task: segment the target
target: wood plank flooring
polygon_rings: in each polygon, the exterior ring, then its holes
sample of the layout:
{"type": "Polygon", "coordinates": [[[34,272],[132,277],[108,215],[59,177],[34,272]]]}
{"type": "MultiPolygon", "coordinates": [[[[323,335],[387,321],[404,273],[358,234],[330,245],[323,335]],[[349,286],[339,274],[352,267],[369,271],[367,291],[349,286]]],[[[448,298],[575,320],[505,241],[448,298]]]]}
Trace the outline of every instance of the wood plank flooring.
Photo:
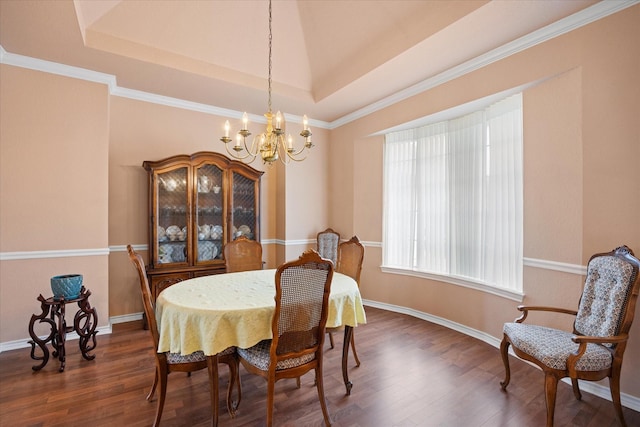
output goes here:
{"type": "MultiPolygon", "coordinates": [[[[449,426],[453,427],[500,426],[536,427],[545,425],[545,409],[542,372],[512,357],[512,381],[505,394],[498,383],[503,379],[504,370],[498,349],[480,341],[440,326],[405,315],[367,307],[368,324],[355,328],[356,343],[362,365],[358,368],[350,355],[350,377],[354,384],[352,395],[346,396],[341,374],[341,336],[336,336],[336,349],[330,350],[326,342],[324,382],[329,411],[335,427],[402,426],[449,426]]],[[[133,323],[114,325],[112,334],[99,336],[95,361],[82,360],[76,341],[67,341],[67,361],[65,373],[59,373],[57,360],[51,360],[41,372],[33,372],[28,348],[0,353],[0,426],[151,426],[155,413],[156,399],[149,403],[145,399],[154,376],[153,348],[149,332],[141,329],[141,322],[133,323]]],[[[209,426],[211,419],[207,371],[192,374],[173,373],[169,377],[167,396],[161,426],[209,426]]],[[[312,374],[302,377],[302,387],[297,389],[294,380],[281,380],[276,385],[274,424],[278,426],[321,426],[323,421],[312,374]]],[[[611,402],[583,392],[583,401],[576,401],[569,385],[560,383],[557,397],[556,426],[618,426],[611,402]]],[[[263,379],[250,375],[241,367],[243,397],[236,419],[230,418],[221,399],[220,426],[264,426],[267,385],[263,379]]],[[[628,426],[640,426],[640,413],[624,408],[628,426]]],[[[228,374],[226,366],[221,365],[220,388],[226,389],[228,374]]]]}

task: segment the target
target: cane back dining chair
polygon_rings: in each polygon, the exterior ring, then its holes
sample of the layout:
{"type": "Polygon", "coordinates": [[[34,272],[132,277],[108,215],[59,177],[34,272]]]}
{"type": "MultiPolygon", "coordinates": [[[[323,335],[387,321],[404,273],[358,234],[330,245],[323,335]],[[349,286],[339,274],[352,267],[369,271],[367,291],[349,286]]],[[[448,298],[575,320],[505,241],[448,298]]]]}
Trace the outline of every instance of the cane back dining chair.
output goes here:
{"type": "MultiPolygon", "coordinates": [[[[188,355],[181,355],[177,353],[159,353],[154,351],[155,355],[156,366],[154,382],[146,399],[151,401],[159,383],[160,389],[153,426],[158,426],[162,415],[166,394],[168,374],[175,371],[185,372],[189,373],[204,369],[208,369],[211,391],[212,425],[217,427],[218,419],[218,367],[214,356],[206,356],[201,350],[188,355]]],[[[127,245],[128,254],[138,273],[144,310],[154,343],[154,350],[158,348],[159,338],[159,333],[148,280],[145,271],[144,262],[141,256],[135,252],[131,245],[127,245]]],[[[235,416],[235,411],[241,397],[239,377],[239,363],[235,348],[231,347],[223,351],[217,355],[218,362],[228,364],[230,372],[230,377],[227,395],[227,408],[231,417],[235,416]],[[232,390],[237,384],[237,401],[232,403],[232,390]]]]}
{"type": "Polygon", "coordinates": [[[249,239],[243,235],[225,245],[223,250],[225,262],[226,272],[235,272],[251,270],[258,270],[262,269],[262,245],[257,241],[249,239]]]}
{"type": "Polygon", "coordinates": [[[337,250],[340,240],[340,234],[332,229],[328,228],[325,230],[317,233],[317,251],[322,258],[330,259],[335,265],[337,261],[337,250]]]}
{"type": "Polygon", "coordinates": [[[628,247],[622,246],[610,252],[593,255],[588,262],[586,280],[577,310],[538,306],[519,306],[522,315],[512,323],[505,323],[503,339],[501,345],[501,353],[505,368],[505,378],[501,385],[504,391],[510,382],[510,375],[508,349],[511,344],[516,355],[539,366],[545,374],[545,391],[548,427],[553,425],[558,380],[565,377],[571,378],[575,399],[581,399],[578,380],[597,381],[608,377],[613,404],[620,423],[625,427],[620,398],[620,376],[622,363],[640,287],[639,269],[640,262],[628,247]],[[530,311],[542,311],[568,314],[575,316],[572,333],[546,327],[523,323],[530,311]]]}
{"type": "Polygon", "coordinates": [[[284,378],[298,378],[311,370],[315,370],[315,382],[326,426],[331,426],[324,394],[323,379],[323,346],[328,310],[328,302],[333,272],[333,264],[319,255],[315,250],[307,250],[297,260],[286,263],[277,268],[275,279],[275,310],[272,322],[272,339],[262,341],[248,349],[238,349],[239,360],[249,373],[261,376],[267,380],[267,426],[271,426],[273,420],[275,382],[284,378]]]}
{"type": "MultiPolygon", "coordinates": [[[[354,279],[359,287],[360,283],[360,278],[364,256],[364,247],[360,242],[357,236],[353,236],[349,241],[342,242],[338,245],[337,254],[337,263],[335,271],[349,276],[354,279]]],[[[350,345],[356,362],[356,366],[360,366],[360,361],[358,357],[355,345],[355,331],[352,332],[350,345]]],[[[326,328],[329,335],[331,348],[334,348],[333,333],[344,328],[340,327],[338,328],[326,328]]]]}

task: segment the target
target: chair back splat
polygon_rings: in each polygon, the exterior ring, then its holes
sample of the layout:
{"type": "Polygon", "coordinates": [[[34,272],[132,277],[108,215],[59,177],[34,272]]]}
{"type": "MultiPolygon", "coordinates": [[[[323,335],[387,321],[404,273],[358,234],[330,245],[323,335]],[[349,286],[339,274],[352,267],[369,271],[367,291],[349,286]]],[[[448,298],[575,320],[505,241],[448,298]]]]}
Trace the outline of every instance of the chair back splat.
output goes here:
{"type": "Polygon", "coordinates": [[[364,256],[364,248],[357,236],[353,236],[350,240],[340,243],[337,250],[337,262],[336,271],[349,276],[355,280],[360,286],[360,278],[364,256]]]}
{"type": "Polygon", "coordinates": [[[328,227],[326,230],[322,231],[317,234],[317,251],[322,258],[329,259],[333,262],[335,267],[337,260],[337,254],[338,246],[340,242],[340,234],[332,229],[328,227]]]}
{"type": "Polygon", "coordinates": [[[246,236],[242,235],[235,240],[226,244],[223,249],[226,271],[226,273],[253,270],[258,270],[262,269],[262,245],[257,241],[248,239],[246,236]]]}
{"type": "MultiPolygon", "coordinates": [[[[336,271],[349,276],[355,280],[360,287],[360,278],[364,256],[364,248],[357,236],[353,236],[350,240],[339,244],[337,250],[337,262],[336,271]]],[[[360,361],[356,350],[355,341],[355,333],[352,332],[350,343],[353,355],[356,362],[356,366],[360,367],[360,361]]],[[[327,333],[329,334],[330,346],[333,350],[334,344],[333,333],[343,328],[327,328],[327,333]]]]}
{"type": "Polygon", "coordinates": [[[553,426],[557,387],[557,382],[564,377],[571,378],[574,395],[579,401],[581,397],[578,380],[594,381],[609,378],[610,389],[615,410],[621,425],[626,426],[620,399],[620,378],[623,359],[640,289],[640,262],[627,246],[620,246],[612,251],[593,255],[588,262],[586,280],[577,310],[542,306],[519,306],[522,315],[512,323],[504,323],[501,351],[505,372],[505,380],[500,383],[504,391],[510,382],[508,350],[511,345],[516,355],[539,366],[545,374],[545,394],[547,410],[547,427],[553,426]],[[542,311],[560,313],[575,316],[572,332],[524,323],[529,311],[542,311]]]}

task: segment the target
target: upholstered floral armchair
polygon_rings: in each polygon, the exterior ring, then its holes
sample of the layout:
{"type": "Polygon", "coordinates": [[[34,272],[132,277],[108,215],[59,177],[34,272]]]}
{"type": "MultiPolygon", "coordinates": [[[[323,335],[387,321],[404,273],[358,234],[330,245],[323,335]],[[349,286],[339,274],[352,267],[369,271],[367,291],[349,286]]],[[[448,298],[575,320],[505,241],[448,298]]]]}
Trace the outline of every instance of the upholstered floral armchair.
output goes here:
{"type": "Polygon", "coordinates": [[[598,254],[591,257],[588,264],[586,280],[577,311],[550,307],[517,307],[524,314],[512,323],[505,323],[503,339],[501,345],[501,353],[505,368],[505,379],[501,384],[503,391],[509,385],[510,377],[508,349],[511,345],[516,355],[539,366],[545,374],[545,391],[547,411],[547,426],[553,425],[557,386],[558,381],[565,377],[571,378],[574,394],[577,399],[581,399],[578,380],[597,381],[608,377],[613,402],[619,421],[626,427],[620,400],[620,376],[622,363],[640,287],[639,269],[640,262],[628,247],[622,246],[611,252],[598,254]],[[528,313],[535,310],[575,315],[573,331],[569,332],[525,323],[528,313]]]}

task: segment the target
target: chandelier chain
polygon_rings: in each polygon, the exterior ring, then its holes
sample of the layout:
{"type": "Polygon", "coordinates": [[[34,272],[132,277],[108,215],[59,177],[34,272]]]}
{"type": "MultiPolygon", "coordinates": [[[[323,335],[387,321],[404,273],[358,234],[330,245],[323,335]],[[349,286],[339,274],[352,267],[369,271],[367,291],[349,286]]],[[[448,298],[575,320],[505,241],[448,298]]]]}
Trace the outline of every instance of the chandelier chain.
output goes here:
{"type": "Polygon", "coordinates": [[[268,112],[271,113],[272,111],[271,92],[272,94],[272,5],[270,0],[269,3],[269,51],[268,56],[269,54],[268,63],[268,112]]]}

